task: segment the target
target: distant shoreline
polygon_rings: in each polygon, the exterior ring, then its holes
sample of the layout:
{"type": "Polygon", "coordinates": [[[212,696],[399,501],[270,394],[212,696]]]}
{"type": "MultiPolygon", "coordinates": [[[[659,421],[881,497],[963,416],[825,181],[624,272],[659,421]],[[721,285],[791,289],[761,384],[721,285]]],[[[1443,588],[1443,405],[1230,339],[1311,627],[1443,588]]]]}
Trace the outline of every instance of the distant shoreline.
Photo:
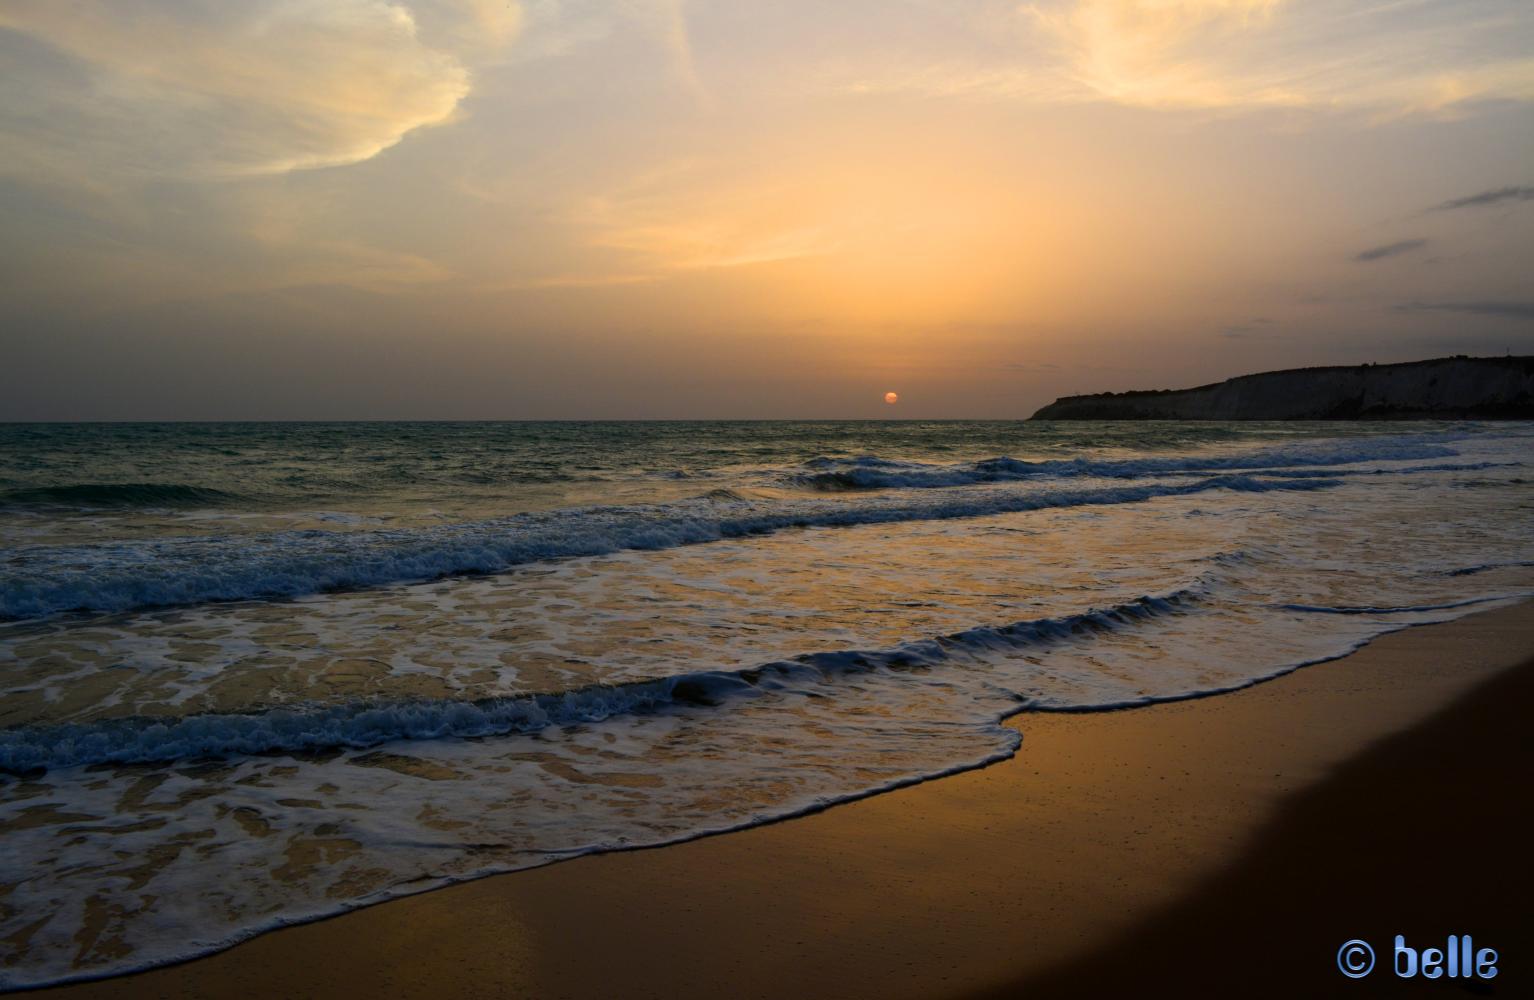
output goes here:
{"type": "Polygon", "coordinates": [[[1331,420],[1534,419],[1534,356],[1482,357],[1459,356],[1392,364],[1314,367],[1257,373],[1186,389],[1141,390],[1062,397],[1033,414],[1032,420],[1331,420]]]}

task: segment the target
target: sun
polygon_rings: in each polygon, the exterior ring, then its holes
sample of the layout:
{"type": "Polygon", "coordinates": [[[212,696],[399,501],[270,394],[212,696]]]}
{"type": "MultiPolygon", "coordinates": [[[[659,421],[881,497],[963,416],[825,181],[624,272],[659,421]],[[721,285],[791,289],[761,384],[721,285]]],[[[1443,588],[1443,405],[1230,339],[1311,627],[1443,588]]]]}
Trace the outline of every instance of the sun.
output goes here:
{"type": "Polygon", "coordinates": [[[891,391],[884,393],[884,399],[885,403],[892,405],[898,402],[898,393],[891,391]]]}

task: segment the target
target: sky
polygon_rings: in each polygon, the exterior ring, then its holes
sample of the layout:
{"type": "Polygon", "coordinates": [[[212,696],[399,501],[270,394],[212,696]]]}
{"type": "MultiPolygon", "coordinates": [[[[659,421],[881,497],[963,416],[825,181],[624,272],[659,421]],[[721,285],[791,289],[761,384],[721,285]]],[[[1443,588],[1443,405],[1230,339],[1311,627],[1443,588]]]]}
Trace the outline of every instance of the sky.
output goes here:
{"type": "Polygon", "coordinates": [[[0,419],[1022,418],[1060,394],[1192,385],[1271,368],[1534,351],[1534,11],[1528,0],[837,0],[0,0],[0,419]]]}

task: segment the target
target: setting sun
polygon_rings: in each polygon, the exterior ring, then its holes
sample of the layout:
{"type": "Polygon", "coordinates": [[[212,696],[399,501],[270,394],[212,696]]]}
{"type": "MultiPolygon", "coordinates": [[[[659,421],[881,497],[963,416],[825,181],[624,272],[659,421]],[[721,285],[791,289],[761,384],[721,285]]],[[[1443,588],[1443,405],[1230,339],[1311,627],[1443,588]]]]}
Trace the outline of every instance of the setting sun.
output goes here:
{"type": "Polygon", "coordinates": [[[883,396],[885,402],[892,405],[898,402],[899,397],[897,393],[891,391],[885,393],[884,398],[883,396]]]}

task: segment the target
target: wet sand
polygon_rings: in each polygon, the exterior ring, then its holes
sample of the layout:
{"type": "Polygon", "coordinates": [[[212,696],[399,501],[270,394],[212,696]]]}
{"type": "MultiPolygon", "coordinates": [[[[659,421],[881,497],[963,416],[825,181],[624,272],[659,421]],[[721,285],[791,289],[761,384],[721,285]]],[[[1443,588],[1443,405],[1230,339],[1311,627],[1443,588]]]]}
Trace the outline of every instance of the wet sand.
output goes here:
{"type": "Polygon", "coordinates": [[[602,855],[471,883],[264,936],[216,956],[153,972],[48,992],[103,997],[882,997],[1122,995],[1160,985],[1181,986],[1187,994],[1306,996],[1415,991],[1452,983],[1403,983],[1389,974],[1389,943],[1398,932],[1420,947],[1463,932],[1503,954],[1495,995],[1529,995],[1533,987],[1527,782],[1534,749],[1528,722],[1534,695],[1534,603],[1386,636],[1354,655],[1230,695],[1115,713],[1019,716],[1025,744],[1014,760],[779,824],[657,849],[602,855]],[[1351,936],[1371,941],[1382,956],[1368,980],[1345,980],[1334,966],[1337,947],[1351,936]]]}

